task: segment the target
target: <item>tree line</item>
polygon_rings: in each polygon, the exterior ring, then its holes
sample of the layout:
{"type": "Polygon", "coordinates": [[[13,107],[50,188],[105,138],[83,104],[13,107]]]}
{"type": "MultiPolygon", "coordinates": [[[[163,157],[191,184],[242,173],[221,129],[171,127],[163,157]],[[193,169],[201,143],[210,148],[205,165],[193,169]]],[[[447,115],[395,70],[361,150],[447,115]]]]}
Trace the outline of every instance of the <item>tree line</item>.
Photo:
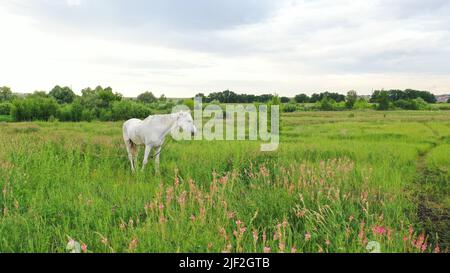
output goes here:
{"type": "MultiPolygon", "coordinates": [[[[81,90],[81,96],[75,94],[69,87],[57,85],[47,93],[46,91],[36,91],[29,95],[20,97],[14,94],[9,87],[0,87],[0,115],[10,115],[14,121],[48,120],[57,119],[63,121],[90,121],[95,119],[105,121],[125,120],[133,117],[138,118],[144,118],[153,113],[165,113],[170,112],[175,103],[183,103],[192,108],[194,103],[192,99],[180,100],[176,102],[169,100],[163,95],[158,98],[151,92],[145,92],[134,98],[125,98],[118,92],[114,92],[111,87],[98,86],[93,89],[89,87],[81,90]]],[[[334,111],[350,109],[374,109],[381,110],[398,109],[417,110],[430,108],[428,104],[436,102],[436,98],[431,92],[410,89],[398,90],[375,90],[368,99],[357,95],[356,91],[351,90],[345,95],[334,92],[327,92],[315,93],[310,96],[304,93],[298,94],[291,98],[287,97],[279,97],[273,94],[256,95],[252,94],[238,94],[232,91],[213,92],[207,95],[199,92],[196,96],[201,97],[205,103],[259,103],[282,104],[283,112],[291,112],[303,110],[315,110],[334,111]]]]}
{"type": "Polygon", "coordinates": [[[9,87],[0,87],[0,115],[10,115],[14,121],[52,120],[57,119],[61,121],[90,121],[95,119],[103,121],[110,121],[123,120],[131,118],[144,118],[155,112],[168,112],[173,108],[173,103],[169,101],[163,96],[157,98],[150,92],[145,92],[141,94],[135,99],[126,99],[119,93],[113,91],[111,87],[104,88],[100,86],[93,88],[88,87],[81,91],[82,95],[78,96],[68,87],[63,87],[56,85],[50,92],[38,91],[23,97],[14,94],[9,87]]]}

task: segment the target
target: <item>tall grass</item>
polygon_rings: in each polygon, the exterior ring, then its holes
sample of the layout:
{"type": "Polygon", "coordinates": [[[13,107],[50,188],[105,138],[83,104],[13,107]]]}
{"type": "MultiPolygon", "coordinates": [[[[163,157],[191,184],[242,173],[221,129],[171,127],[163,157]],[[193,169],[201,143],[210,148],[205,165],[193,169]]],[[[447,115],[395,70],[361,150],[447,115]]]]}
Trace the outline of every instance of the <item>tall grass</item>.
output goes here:
{"type": "MultiPolygon", "coordinates": [[[[172,142],[161,153],[161,173],[156,175],[150,163],[145,172],[131,173],[122,140],[120,123],[48,123],[44,122],[0,124],[0,184],[2,191],[0,198],[0,252],[64,252],[68,241],[73,239],[81,243],[86,252],[367,252],[367,242],[378,241],[383,252],[434,252],[439,238],[425,235],[423,226],[417,216],[416,192],[417,158],[434,146],[437,139],[434,133],[424,122],[444,136],[450,136],[449,117],[438,112],[406,114],[402,112],[387,112],[386,116],[373,112],[339,113],[296,113],[283,116],[280,150],[272,153],[259,152],[259,142],[245,141],[192,141],[172,142]]],[[[441,162],[442,153],[431,157],[441,162]]]]}

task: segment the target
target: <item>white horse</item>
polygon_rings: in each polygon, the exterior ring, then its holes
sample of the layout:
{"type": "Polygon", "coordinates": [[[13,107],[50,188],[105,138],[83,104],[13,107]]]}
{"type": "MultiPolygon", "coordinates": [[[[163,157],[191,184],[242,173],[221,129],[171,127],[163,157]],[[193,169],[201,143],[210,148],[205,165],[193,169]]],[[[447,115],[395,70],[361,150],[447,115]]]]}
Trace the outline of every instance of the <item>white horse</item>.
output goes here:
{"type": "Polygon", "coordinates": [[[152,148],[155,148],[155,167],[157,172],[159,169],[159,155],[166,136],[169,133],[173,130],[180,128],[186,132],[190,132],[193,137],[197,130],[193,122],[193,119],[190,112],[181,112],[163,115],[151,115],[143,120],[133,118],[126,121],[123,125],[123,136],[131,166],[132,171],[134,172],[136,168],[137,151],[137,145],[145,145],[145,150],[142,168],[143,171],[148,161],[148,157],[152,148]]]}

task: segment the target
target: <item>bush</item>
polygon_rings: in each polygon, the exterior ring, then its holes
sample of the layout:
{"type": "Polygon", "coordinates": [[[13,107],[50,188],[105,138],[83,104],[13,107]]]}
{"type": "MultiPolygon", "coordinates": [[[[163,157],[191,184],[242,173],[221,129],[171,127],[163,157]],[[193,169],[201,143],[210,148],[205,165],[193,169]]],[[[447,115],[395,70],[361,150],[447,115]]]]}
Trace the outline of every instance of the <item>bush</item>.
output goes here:
{"type": "Polygon", "coordinates": [[[189,107],[189,109],[193,110],[194,108],[194,100],[190,99],[186,99],[182,101],[182,104],[188,107],[189,107]]]}
{"type": "Polygon", "coordinates": [[[82,119],[83,106],[82,105],[80,100],[78,99],[71,104],[72,108],[72,121],[81,121],[82,119]]]}
{"type": "Polygon", "coordinates": [[[107,109],[101,109],[99,115],[99,120],[102,121],[111,121],[113,116],[111,110],[107,109]]]}
{"type": "Polygon", "coordinates": [[[407,110],[422,110],[429,109],[429,105],[421,98],[420,97],[418,98],[409,100],[401,99],[394,102],[394,105],[399,108],[407,110]]]}
{"type": "Polygon", "coordinates": [[[288,113],[297,111],[297,105],[292,103],[287,103],[289,104],[284,104],[282,108],[283,110],[283,112],[287,112],[288,113]]]}
{"type": "Polygon", "coordinates": [[[310,99],[306,94],[299,94],[295,96],[294,99],[297,103],[307,103],[311,100],[310,99]]]}
{"type": "Polygon", "coordinates": [[[53,98],[37,97],[31,97],[33,98],[18,99],[13,102],[13,105],[11,110],[11,114],[14,121],[22,121],[43,120],[47,121],[51,116],[56,116],[58,109],[58,104],[53,98]]]}
{"type": "Polygon", "coordinates": [[[57,116],[60,121],[73,121],[72,112],[72,105],[65,105],[61,107],[60,107],[57,112],[57,116]]]}
{"type": "Polygon", "coordinates": [[[282,104],[283,103],[289,103],[290,102],[290,98],[286,97],[282,97],[280,99],[282,104]]]}
{"type": "Polygon", "coordinates": [[[95,117],[94,112],[93,110],[85,109],[82,110],[81,120],[90,122],[91,121],[92,121],[94,117],[95,117]]]}
{"type": "Polygon", "coordinates": [[[7,102],[8,103],[0,103],[0,115],[9,115],[12,107],[12,104],[7,102]]]}
{"type": "Polygon", "coordinates": [[[369,102],[364,99],[361,98],[357,100],[353,106],[353,109],[360,110],[367,109],[371,109],[372,107],[372,106],[369,102]]]}
{"type": "Polygon", "coordinates": [[[328,111],[332,111],[337,109],[336,101],[327,97],[324,97],[322,100],[316,103],[316,107],[321,110],[328,111]]]}
{"type": "Polygon", "coordinates": [[[157,99],[152,92],[148,92],[148,91],[143,93],[139,95],[138,94],[137,100],[144,103],[152,103],[157,101],[157,99]]]}
{"type": "Polygon", "coordinates": [[[118,101],[113,103],[112,108],[112,120],[126,120],[132,118],[137,118],[142,119],[148,117],[152,113],[151,109],[143,104],[137,103],[133,101],[125,100],[121,101],[118,101]]]}

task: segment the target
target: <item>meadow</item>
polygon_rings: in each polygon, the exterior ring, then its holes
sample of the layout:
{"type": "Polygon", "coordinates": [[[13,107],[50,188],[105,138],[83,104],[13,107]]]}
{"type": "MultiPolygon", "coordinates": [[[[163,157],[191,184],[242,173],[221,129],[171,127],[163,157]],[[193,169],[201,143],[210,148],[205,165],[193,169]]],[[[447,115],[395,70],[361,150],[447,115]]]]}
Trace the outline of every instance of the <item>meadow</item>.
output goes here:
{"type": "Polygon", "coordinates": [[[66,245],[71,239],[80,242],[83,252],[361,252],[373,252],[370,241],[379,243],[381,252],[447,252],[449,243],[450,117],[449,111],[366,111],[284,113],[282,117],[280,146],[276,152],[261,152],[258,141],[171,141],[162,151],[160,174],[155,173],[152,160],[144,172],[131,173],[121,135],[121,122],[0,122],[0,252],[66,252],[66,245]]]}

